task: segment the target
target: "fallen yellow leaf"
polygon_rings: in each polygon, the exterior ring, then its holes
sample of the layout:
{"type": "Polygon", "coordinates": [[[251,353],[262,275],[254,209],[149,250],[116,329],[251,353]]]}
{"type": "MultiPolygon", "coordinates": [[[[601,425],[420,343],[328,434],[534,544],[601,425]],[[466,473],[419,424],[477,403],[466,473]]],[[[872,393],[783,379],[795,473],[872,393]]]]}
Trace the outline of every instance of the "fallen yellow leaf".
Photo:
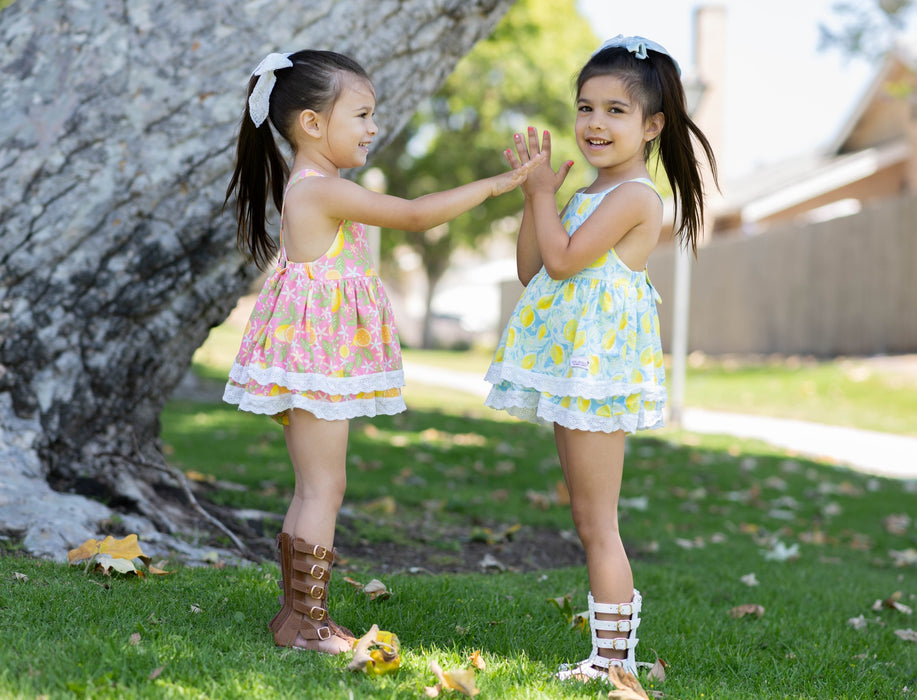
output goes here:
{"type": "Polygon", "coordinates": [[[125,538],[118,540],[108,535],[103,541],[99,542],[94,539],[89,539],[77,548],[68,551],[68,561],[72,563],[89,559],[98,554],[108,554],[113,558],[131,560],[135,558],[147,559],[140,548],[136,534],[129,534],[125,538]]]}
{"type": "Polygon", "coordinates": [[[474,668],[482,671],[486,669],[486,664],[479,650],[474,650],[470,656],[469,660],[474,668]]]}
{"type": "Polygon", "coordinates": [[[366,634],[358,640],[354,646],[353,656],[347,667],[348,670],[380,675],[396,671],[400,666],[400,643],[396,635],[391,632],[379,630],[378,625],[374,624],[366,634]]]}
{"type": "Polygon", "coordinates": [[[480,689],[476,688],[473,669],[457,669],[444,672],[435,660],[431,660],[429,665],[430,669],[438,679],[441,687],[457,690],[467,696],[472,697],[480,693],[480,689]]]}

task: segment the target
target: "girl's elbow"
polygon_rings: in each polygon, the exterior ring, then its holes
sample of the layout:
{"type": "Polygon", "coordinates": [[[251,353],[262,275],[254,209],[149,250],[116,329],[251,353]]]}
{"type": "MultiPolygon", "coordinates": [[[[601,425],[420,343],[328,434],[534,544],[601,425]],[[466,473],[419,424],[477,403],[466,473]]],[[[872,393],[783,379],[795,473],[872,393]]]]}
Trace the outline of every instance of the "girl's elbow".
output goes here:
{"type": "Polygon", "coordinates": [[[564,280],[570,277],[574,272],[569,270],[565,266],[546,263],[545,264],[545,270],[550,278],[556,281],[564,280]]]}

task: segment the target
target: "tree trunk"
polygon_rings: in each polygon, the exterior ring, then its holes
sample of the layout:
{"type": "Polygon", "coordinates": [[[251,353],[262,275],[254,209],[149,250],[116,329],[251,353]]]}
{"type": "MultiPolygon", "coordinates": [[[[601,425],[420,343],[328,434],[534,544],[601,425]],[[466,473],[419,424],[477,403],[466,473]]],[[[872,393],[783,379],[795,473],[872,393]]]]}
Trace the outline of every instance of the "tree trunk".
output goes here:
{"type": "Polygon", "coordinates": [[[250,71],[268,51],[327,47],[354,55],[374,78],[383,140],[394,138],[421,99],[435,91],[463,54],[491,29],[513,0],[317,0],[267,3],[257,0],[82,2],[67,0],[17,0],[0,12],[0,345],[0,535],[22,542],[29,552],[62,559],[69,548],[103,532],[114,515],[154,553],[182,551],[191,558],[203,550],[183,543],[195,531],[203,544],[215,533],[208,519],[192,507],[178,475],[170,471],[159,449],[159,413],[210,328],[223,320],[256,271],[234,249],[235,224],[221,206],[232,163],[235,134],[250,71]]]}

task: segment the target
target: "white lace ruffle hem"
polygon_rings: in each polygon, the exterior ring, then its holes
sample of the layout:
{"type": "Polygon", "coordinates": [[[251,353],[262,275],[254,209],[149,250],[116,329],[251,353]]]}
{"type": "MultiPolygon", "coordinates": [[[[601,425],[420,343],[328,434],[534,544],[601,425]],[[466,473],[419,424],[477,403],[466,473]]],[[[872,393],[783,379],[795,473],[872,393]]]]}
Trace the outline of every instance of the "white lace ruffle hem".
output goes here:
{"type": "Polygon", "coordinates": [[[273,416],[294,408],[303,409],[324,420],[346,420],[358,417],[372,417],[378,415],[392,415],[405,411],[406,406],[402,397],[382,397],[363,399],[351,399],[339,402],[318,401],[296,394],[289,394],[267,397],[260,397],[247,393],[242,387],[227,385],[223,395],[223,401],[237,405],[240,410],[258,414],[273,416]]]}
{"type": "Polygon", "coordinates": [[[632,414],[621,414],[604,417],[585,413],[572,409],[568,409],[544,399],[541,395],[528,391],[509,391],[492,388],[485,400],[485,405],[498,410],[504,410],[511,415],[521,419],[540,424],[549,424],[556,423],[566,428],[585,431],[610,433],[622,430],[627,433],[634,433],[640,430],[658,429],[664,427],[664,417],[661,405],[653,411],[642,411],[632,414]]]}

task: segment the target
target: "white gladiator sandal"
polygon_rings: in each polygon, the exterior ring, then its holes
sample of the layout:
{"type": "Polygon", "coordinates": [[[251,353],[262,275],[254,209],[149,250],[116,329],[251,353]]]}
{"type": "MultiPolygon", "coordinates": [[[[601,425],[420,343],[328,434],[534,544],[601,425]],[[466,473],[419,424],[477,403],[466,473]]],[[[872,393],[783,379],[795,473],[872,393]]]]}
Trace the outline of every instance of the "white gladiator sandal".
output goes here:
{"type": "Polygon", "coordinates": [[[576,664],[562,664],[555,676],[559,680],[574,679],[584,681],[596,678],[608,680],[608,666],[619,666],[629,673],[637,675],[637,668],[634,650],[638,642],[636,631],[640,623],[640,612],[642,605],[642,597],[635,588],[632,602],[617,604],[596,603],[590,591],[588,596],[589,616],[592,638],[592,651],[588,658],[576,664]],[[604,657],[599,654],[599,649],[607,649],[627,652],[626,657],[619,659],[604,657]],[[597,619],[595,614],[629,615],[631,619],[611,620],[597,619]],[[627,632],[628,637],[599,637],[596,631],[627,632]]]}

